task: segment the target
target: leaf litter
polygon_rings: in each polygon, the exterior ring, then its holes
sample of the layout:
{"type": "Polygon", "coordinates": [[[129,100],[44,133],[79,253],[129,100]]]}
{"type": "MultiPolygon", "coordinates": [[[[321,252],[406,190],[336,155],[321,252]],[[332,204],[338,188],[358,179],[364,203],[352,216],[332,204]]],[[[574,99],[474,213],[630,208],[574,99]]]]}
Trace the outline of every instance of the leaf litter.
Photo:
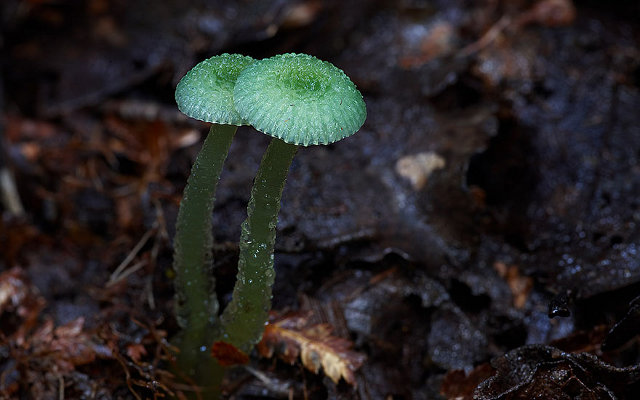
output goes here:
{"type": "MultiPolygon", "coordinates": [[[[4,209],[0,224],[1,395],[28,398],[150,398],[176,394],[168,339],[178,330],[172,315],[170,240],[181,191],[204,126],[180,117],[173,104],[174,79],[204,55],[239,50],[260,57],[283,51],[305,51],[333,61],[352,76],[365,95],[369,109],[367,125],[347,145],[311,150],[297,160],[289,179],[281,215],[274,303],[277,310],[304,309],[304,297],[318,303],[307,327],[274,328],[273,351],[298,352],[293,367],[251,355],[247,366],[233,370],[227,381],[229,397],[241,398],[377,399],[382,398],[510,398],[529,396],[633,399],[638,390],[638,248],[638,72],[640,67],[637,26],[629,19],[640,11],[633,2],[572,2],[568,0],[459,2],[289,2],[195,2],[190,9],[175,1],[154,7],[100,0],[89,1],[86,8],[49,2],[3,1],[2,94],[1,167],[10,166],[25,213],[21,218],[4,209]],[[421,159],[414,170],[396,169],[399,161],[419,154],[437,154],[438,168],[425,168],[421,159]],[[553,320],[546,316],[553,299],[563,299],[553,320]],[[328,380],[309,371],[332,371],[328,380]],[[335,381],[358,381],[357,387],[335,381]]],[[[234,279],[237,235],[253,173],[266,143],[239,130],[218,194],[215,254],[221,304],[225,302],[234,279]]]]}

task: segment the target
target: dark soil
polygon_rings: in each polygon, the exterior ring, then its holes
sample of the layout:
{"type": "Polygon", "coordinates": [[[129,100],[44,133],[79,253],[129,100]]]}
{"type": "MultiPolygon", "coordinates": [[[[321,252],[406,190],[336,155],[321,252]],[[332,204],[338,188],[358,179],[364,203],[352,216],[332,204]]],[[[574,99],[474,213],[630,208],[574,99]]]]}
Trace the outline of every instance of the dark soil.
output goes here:
{"type": "MultiPolygon", "coordinates": [[[[640,7],[637,1],[522,0],[444,1],[309,0],[153,2],[108,0],[72,1],[3,0],[0,6],[0,174],[0,398],[32,399],[77,398],[163,398],[184,390],[172,376],[169,340],[178,330],[173,314],[172,239],[181,192],[207,126],[179,114],[173,99],[175,84],[196,62],[222,52],[237,52],[261,58],[284,52],[305,52],[334,63],[348,74],[363,93],[368,109],[368,120],[357,135],[333,145],[300,149],[289,174],[280,216],[276,257],[275,312],[307,311],[314,322],[331,324],[334,334],[350,340],[365,360],[355,374],[356,385],[331,380],[295,364],[253,354],[249,365],[229,370],[224,390],[231,399],[523,399],[637,399],[640,388],[640,7]]],[[[220,183],[214,215],[215,263],[220,304],[228,302],[235,277],[237,243],[252,180],[268,139],[247,126],[238,130],[220,183]]]]}

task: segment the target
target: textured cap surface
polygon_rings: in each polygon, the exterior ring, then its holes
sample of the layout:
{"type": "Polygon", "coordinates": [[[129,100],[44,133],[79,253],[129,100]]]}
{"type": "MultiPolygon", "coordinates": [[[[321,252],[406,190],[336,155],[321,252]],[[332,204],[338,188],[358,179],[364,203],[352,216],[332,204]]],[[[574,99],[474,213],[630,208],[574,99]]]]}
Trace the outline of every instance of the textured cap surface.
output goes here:
{"type": "Polygon", "coordinates": [[[363,124],[366,117],[366,107],[361,94],[344,72],[331,64],[306,54],[283,54],[255,62],[242,71],[235,85],[234,98],[236,108],[241,116],[258,130],[289,143],[306,146],[313,144],[329,144],[354,134],[363,124]]]}
{"type": "Polygon", "coordinates": [[[182,78],[176,88],[175,97],[179,110],[190,117],[207,122],[234,125],[246,125],[247,123],[236,111],[233,100],[233,89],[237,78],[241,71],[255,61],[253,58],[237,54],[225,54],[212,57],[197,64],[182,78]]]}

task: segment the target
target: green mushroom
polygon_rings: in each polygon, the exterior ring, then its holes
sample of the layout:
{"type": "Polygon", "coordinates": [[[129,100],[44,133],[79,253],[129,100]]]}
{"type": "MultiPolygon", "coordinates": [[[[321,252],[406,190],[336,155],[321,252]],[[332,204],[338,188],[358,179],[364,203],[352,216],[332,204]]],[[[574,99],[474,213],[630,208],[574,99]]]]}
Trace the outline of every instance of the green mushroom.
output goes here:
{"type": "Polygon", "coordinates": [[[236,111],[233,101],[233,89],[237,78],[242,70],[255,61],[252,57],[235,54],[222,54],[200,62],[183,77],[176,88],[175,98],[179,109],[192,118],[212,123],[209,133],[192,167],[179,209],[174,242],[174,262],[176,297],[176,314],[178,323],[183,329],[174,341],[179,350],[178,364],[187,376],[195,376],[198,368],[206,375],[198,360],[209,358],[208,348],[213,339],[218,316],[218,304],[212,267],[212,248],[213,240],[211,220],[217,184],[231,143],[238,126],[248,124],[236,111]]]}
{"type": "Polygon", "coordinates": [[[239,115],[258,130],[273,137],[264,155],[255,178],[247,211],[247,217],[242,225],[237,279],[230,304],[225,309],[221,317],[222,330],[219,340],[231,344],[246,354],[261,338],[271,305],[272,287],[275,278],[274,265],[274,249],[277,219],[281,203],[281,197],[290,165],[299,145],[329,144],[347,137],[359,130],[366,118],[366,108],[362,95],[344,72],[331,64],[306,54],[283,54],[256,62],[246,67],[239,75],[234,88],[234,103],[239,115]]]}
{"type": "Polygon", "coordinates": [[[201,62],[185,75],[176,88],[176,101],[180,110],[191,117],[213,123],[203,146],[194,163],[179,210],[174,248],[174,260],[177,321],[183,329],[173,341],[179,349],[178,360],[179,372],[190,382],[195,383],[200,394],[219,393],[223,362],[218,363],[209,356],[209,346],[215,341],[229,344],[246,354],[261,338],[271,305],[272,287],[275,277],[273,265],[276,228],[282,193],[289,168],[299,146],[333,143],[351,135],[361,128],[366,117],[366,108],[361,94],[344,72],[329,63],[305,54],[285,54],[259,61],[238,54],[223,54],[201,62]],[[258,169],[247,210],[247,218],[242,225],[237,279],[232,299],[218,320],[218,307],[212,270],[212,230],[211,219],[216,188],[225,158],[238,125],[251,124],[258,130],[273,137],[258,169]]]}

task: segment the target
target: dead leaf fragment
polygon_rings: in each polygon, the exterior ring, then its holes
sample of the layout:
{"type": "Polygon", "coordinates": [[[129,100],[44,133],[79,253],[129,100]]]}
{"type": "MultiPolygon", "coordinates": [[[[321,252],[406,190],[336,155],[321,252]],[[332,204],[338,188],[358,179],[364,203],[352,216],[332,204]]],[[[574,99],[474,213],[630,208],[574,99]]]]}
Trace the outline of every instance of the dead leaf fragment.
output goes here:
{"type": "Polygon", "coordinates": [[[423,188],[431,174],[436,170],[444,168],[446,164],[444,158],[433,152],[422,152],[412,155],[407,155],[397,160],[395,168],[397,173],[404,178],[408,179],[411,183],[415,191],[417,191],[423,188]]]}
{"type": "Polygon", "coordinates": [[[218,363],[222,366],[244,365],[248,363],[249,359],[248,355],[231,344],[222,341],[218,341],[213,344],[211,349],[211,353],[213,357],[217,359],[218,363]]]}
{"type": "Polygon", "coordinates": [[[147,355],[147,352],[143,344],[137,343],[133,343],[126,346],[126,352],[129,357],[134,361],[139,363],[143,356],[147,355]]]}
{"type": "Polygon", "coordinates": [[[502,262],[494,262],[494,268],[498,273],[507,283],[512,293],[514,307],[521,309],[525,306],[526,302],[533,287],[533,279],[529,277],[523,276],[520,273],[518,267],[514,265],[508,266],[502,262]]]}
{"type": "Polygon", "coordinates": [[[322,367],[326,375],[335,383],[338,383],[341,377],[350,385],[356,385],[354,373],[362,364],[366,357],[362,354],[351,350],[353,344],[349,340],[331,335],[332,327],[328,324],[321,324],[309,325],[310,313],[290,313],[280,316],[272,316],[261,341],[256,348],[263,357],[271,357],[275,354],[288,363],[293,364],[299,356],[304,366],[316,374],[322,367]]]}

